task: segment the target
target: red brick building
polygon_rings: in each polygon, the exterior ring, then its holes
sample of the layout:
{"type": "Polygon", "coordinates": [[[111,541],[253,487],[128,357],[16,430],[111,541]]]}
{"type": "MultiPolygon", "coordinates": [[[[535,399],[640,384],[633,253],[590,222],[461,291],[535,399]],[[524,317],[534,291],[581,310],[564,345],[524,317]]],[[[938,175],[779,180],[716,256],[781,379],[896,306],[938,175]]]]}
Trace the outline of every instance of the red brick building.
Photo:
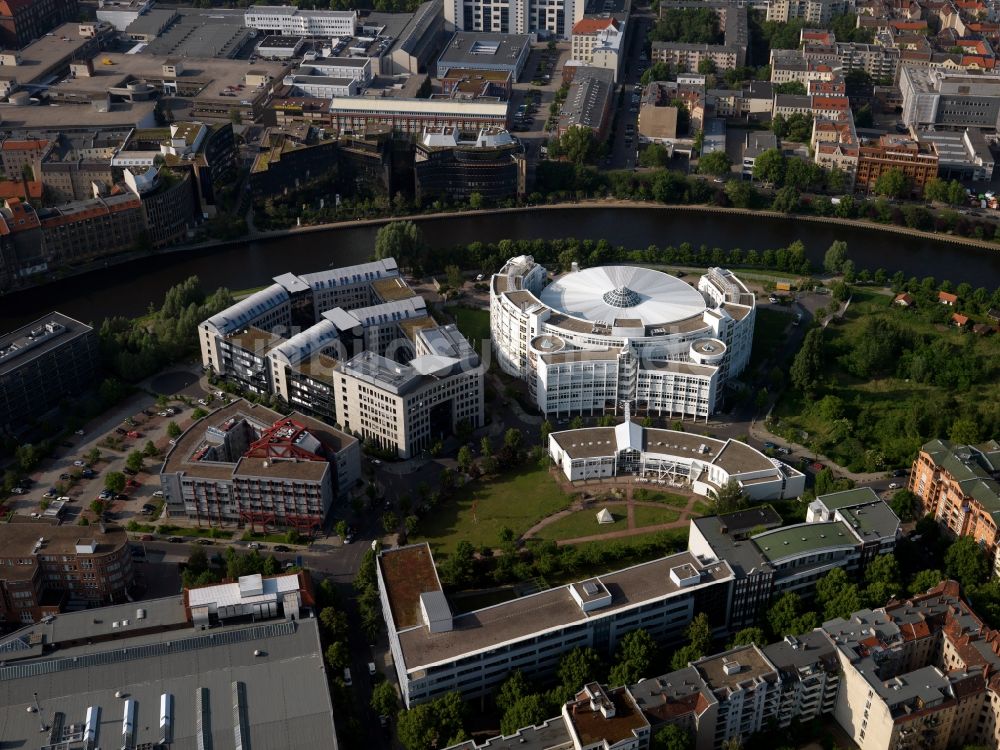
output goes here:
{"type": "Polygon", "coordinates": [[[134,574],[131,552],[125,531],[120,528],[65,526],[16,518],[13,522],[0,525],[0,621],[28,623],[36,622],[47,614],[57,613],[70,601],[92,604],[107,604],[125,601],[127,589],[133,584],[134,574]]]}
{"type": "Polygon", "coordinates": [[[861,146],[855,185],[872,192],[878,180],[883,174],[893,169],[898,169],[908,178],[912,194],[922,195],[925,183],[938,175],[938,156],[932,147],[909,139],[886,135],[881,137],[878,142],[869,143],[861,146]]]}
{"type": "Polygon", "coordinates": [[[78,20],[78,0],[0,0],[0,46],[9,49],[21,49],[34,40],[39,38],[61,24],[78,20]]]}

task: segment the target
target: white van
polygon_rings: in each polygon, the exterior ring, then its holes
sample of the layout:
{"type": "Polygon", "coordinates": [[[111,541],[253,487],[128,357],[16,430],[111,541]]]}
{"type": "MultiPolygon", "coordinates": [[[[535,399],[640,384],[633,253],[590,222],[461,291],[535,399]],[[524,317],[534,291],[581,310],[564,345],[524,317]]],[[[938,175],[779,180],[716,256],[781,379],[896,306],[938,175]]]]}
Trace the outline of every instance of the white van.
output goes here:
{"type": "Polygon", "coordinates": [[[343,674],[344,682],[347,687],[351,687],[353,683],[352,680],[351,672],[349,668],[344,668],[343,674]]]}

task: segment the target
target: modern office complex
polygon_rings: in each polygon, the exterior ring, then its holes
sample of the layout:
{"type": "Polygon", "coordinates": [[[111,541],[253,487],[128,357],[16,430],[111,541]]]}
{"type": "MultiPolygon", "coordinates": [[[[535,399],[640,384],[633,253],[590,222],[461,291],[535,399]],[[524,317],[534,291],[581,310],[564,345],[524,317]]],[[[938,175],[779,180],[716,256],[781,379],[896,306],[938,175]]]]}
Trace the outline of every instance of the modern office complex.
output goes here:
{"type": "Polygon", "coordinates": [[[902,118],[906,125],[912,128],[926,128],[963,130],[968,127],[979,128],[995,131],[1000,123],[1000,76],[987,74],[975,74],[964,72],[950,72],[943,69],[904,64],[900,67],[899,86],[902,97],[902,118]]]}
{"type": "Polygon", "coordinates": [[[563,707],[561,716],[478,745],[472,740],[455,746],[450,750],[514,750],[518,748],[595,747],[646,750],[650,738],[662,726],[672,723],[694,734],[696,750],[715,750],[770,727],[779,729],[822,716],[830,716],[861,750],[941,749],[965,746],[996,747],[1000,739],[1000,656],[997,632],[988,628],[960,596],[958,582],[945,580],[925,593],[900,601],[892,600],[882,609],[856,611],[848,619],[836,618],[803,635],[790,635],[770,645],[751,644],[699,659],[680,670],[610,689],[593,682],[563,707]]]}
{"type": "Polygon", "coordinates": [[[456,68],[469,70],[507,72],[511,74],[513,81],[517,81],[521,74],[530,54],[532,36],[522,33],[511,33],[506,30],[502,33],[487,33],[489,29],[475,34],[457,30],[448,40],[437,62],[437,73],[440,78],[445,71],[456,68]]]}
{"type": "Polygon", "coordinates": [[[270,410],[239,399],[199,420],[180,436],[167,453],[159,474],[166,501],[168,516],[184,516],[212,526],[232,524],[269,527],[291,527],[305,532],[320,527],[335,499],[348,491],[360,478],[360,445],[354,437],[297,412],[286,418],[270,410]]]}
{"type": "Polygon", "coordinates": [[[419,329],[414,333],[415,355],[407,364],[401,364],[369,349],[337,366],[334,375],[337,412],[345,429],[357,433],[365,440],[407,459],[456,431],[463,422],[472,430],[482,427],[484,416],[484,368],[479,356],[454,325],[419,329]]]}
{"type": "Polygon", "coordinates": [[[338,747],[311,583],[306,573],[273,577],[245,576],[232,583],[198,588],[168,597],[56,615],[0,639],[0,719],[5,745],[69,749],[108,747],[241,748],[302,750],[338,747]]]}
{"type": "Polygon", "coordinates": [[[67,606],[78,608],[125,601],[135,576],[126,532],[120,528],[67,526],[15,516],[13,522],[0,524],[0,621],[26,623],[37,622],[43,617],[57,613],[67,606]]]}
{"type": "Polygon", "coordinates": [[[769,505],[691,522],[688,551],[460,615],[452,614],[426,543],[383,551],[378,558],[378,583],[394,661],[404,700],[409,707],[456,689],[467,699],[489,693],[514,670],[542,679],[550,676],[561,655],[575,647],[592,647],[602,653],[612,654],[619,639],[630,630],[644,628],[662,645],[677,644],[693,614],[704,611],[719,636],[754,623],[759,613],[784,591],[810,592],[815,581],[837,566],[854,576],[873,556],[893,551],[900,523],[889,507],[870,492],[848,497],[839,492],[819,498],[810,522],[780,528],[781,518],[769,505]]]}
{"type": "Polygon", "coordinates": [[[632,414],[705,418],[716,410],[724,385],[744,369],[751,353],[756,297],[729,270],[714,268],[700,278],[697,289],[669,274],[633,266],[608,266],[570,272],[547,286],[548,272],[528,255],[509,260],[491,280],[491,328],[496,358],[504,371],[528,382],[532,397],[546,416],[617,414],[628,401],[632,414]]]}
{"type": "Polygon", "coordinates": [[[754,502],[798,497],[805,489],[804,474],[779,460],[770,458],[747,444],[733,439],[719,440],[685,432],[643,427],[629,420],[613,427],[592,427],[549,433],[548,454],[569,481],[617,476],[634,477],[636,481],[690,487],[699,494],[707,495],[734,480],[754,502]]]}
{"type": "Polygon", "coordinates": [[[247,27],[275,35],[309,37],[353,37],[357,24],[357,11],[310,10],[300,9],[292,5],[278,6],[256,5],[247,9],[243,20],[247,27]]]}
{"type": "Polygon", "coordinates": [[[99,358],[97,335],[91,327],[57,312],[53,312],[45,317],[8,333],[0,337],[0,430],[16,434],[22,431],[28,422],[58,405],[61,400],[79,394],[94,384],[97,376],[99,358]]]}
{"type": "Polygon", "coordinates": [[[924,514],[932,514],[941,526],[954,536],[972,536],[992,558],[995,575],[1000,575],[1000,540],[996,531],[1000,520],[1000,455],[1000,443],[994,440],[977,446],[955,444],[946,440],[935,440],[923,445],[912,467],[908,487],[919,499],[924,514]]]}
{"type": "Polygon", "coordinates": [[[464,137],[458,128],[436,128],[426,130],[415,145],[414,164],[414,192],[416,202],[421,204],[443,198],[453,201],[466,201],[475,193],[485,201],[496,202],[525,193],[527,166],[523,145],[504,130],[482,129],[473,137],[464,137]]]}
{"type": "Polygon", "coordinates": [[[475,428],[483,425],[483,368],[479,357],[454,326],[438,327],[424,304],[400,275],[393,258],[299,276],[290,273],[274,278],[275,283],[203,322],[198,329],[204,366],[255,394],[276,394],[291,405],[341,426],[405,457],[430,447],[464,422],[475,428]]]}

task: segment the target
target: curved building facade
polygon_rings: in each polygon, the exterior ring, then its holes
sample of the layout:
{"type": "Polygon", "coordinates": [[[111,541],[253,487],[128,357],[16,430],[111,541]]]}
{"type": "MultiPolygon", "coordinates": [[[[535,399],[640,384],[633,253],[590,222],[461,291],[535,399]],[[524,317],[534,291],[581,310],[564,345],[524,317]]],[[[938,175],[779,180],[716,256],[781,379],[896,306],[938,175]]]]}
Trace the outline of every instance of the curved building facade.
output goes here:
{"type": "Polygon", "coordinates": [[[709,417],[727,380],[740,374],[750,359],[755,315],[755,297],[737,277],[726,269],[713,268],[701,277],[696,288],[666,273],[634,266],[605,266],[570,272],[548,284],[548,272],[528,255],[511,258],[491,280],[491,328],[494,352],[503,371],[525,380],[540,410],[547,415],[619,413],[627,402],[633,415],[709,417]]]}

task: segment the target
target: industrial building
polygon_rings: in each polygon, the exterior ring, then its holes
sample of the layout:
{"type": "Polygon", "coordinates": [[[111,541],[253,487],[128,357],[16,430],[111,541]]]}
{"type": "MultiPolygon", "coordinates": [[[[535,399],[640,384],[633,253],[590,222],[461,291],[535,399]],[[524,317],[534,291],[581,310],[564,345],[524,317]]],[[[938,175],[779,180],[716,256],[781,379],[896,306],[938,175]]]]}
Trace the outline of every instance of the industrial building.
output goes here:
{"type": "Polygon", "coordinates": [[[121,747],[138,748],[252,747],[258,750],[301,750],[338,747],[312,589],[306,573],[273,577],[245,576],[232,583],[192,589],[167,597],[55,615],[5,636],[0,642],[4,658],[0,671],[0,725],[5,742],[24,747],[71,748],[121,747]]]}
{"type": "Polygon", "coordinates": [[[716,410],[726,383],[744,370],[751,351],[756,297],[726,269],[711,268],[694,287],[668,274],[634,266],[608,266],[570,272],[548,285],[548,272],[528,255],[510,259],[491,280],[491,328],[494,351],[502,370],[526,381],[540,411],[548,416],[620,414],[624,403],[629,402],[632,414],[705,418],[716,410]]]}

